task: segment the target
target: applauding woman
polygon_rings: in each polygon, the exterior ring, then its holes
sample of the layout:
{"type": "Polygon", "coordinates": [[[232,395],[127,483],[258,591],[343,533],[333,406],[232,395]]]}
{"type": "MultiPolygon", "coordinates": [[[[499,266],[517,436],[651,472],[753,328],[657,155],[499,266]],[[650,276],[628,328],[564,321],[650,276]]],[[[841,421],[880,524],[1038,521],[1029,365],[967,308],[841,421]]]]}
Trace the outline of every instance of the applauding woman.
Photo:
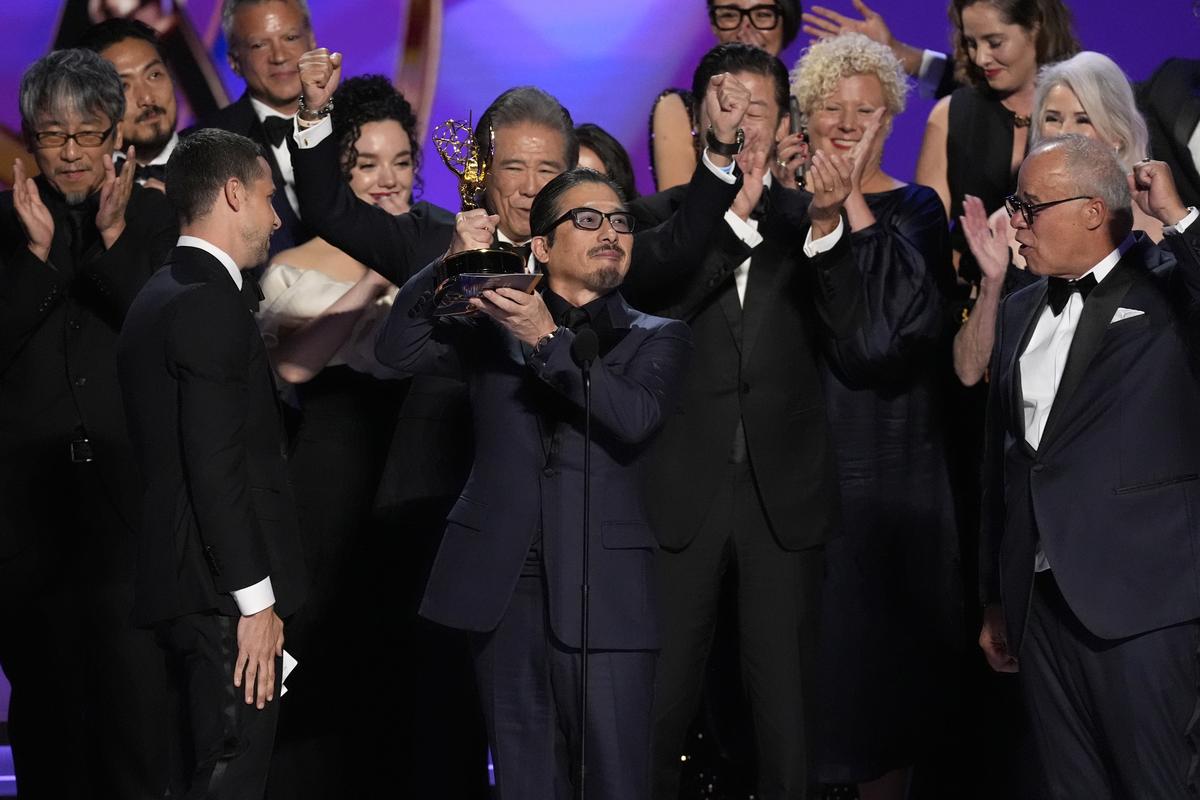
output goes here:
{"type": "Polygon", "coordinates": [[[933,189],[900,181],[882,171],[879,160],[894,117],[905,108],[907,85],[902,65],[889,48],[860,34],[847,34],[813,44],[792,72],[792,91],[800,103],[814,154],[838,153],[852,157],[851,192],[845,204],[857,266],[862,275],[868,323],[851,341],[837,342],[839,370],[828,364],[824,370],[827,410],[837,455],[845,531],[828,545],[820,657],[818,771],[824,783],[857,783],[862,798],[903,797],[907,769],[923,751],[922,721],[937,721],[939,672],[954,664],[947,654],[955,637],[956,545],[953,507],[943,451],[937,376],[949,342],[944,305],[953,286],[944,210],[933,189]]]}

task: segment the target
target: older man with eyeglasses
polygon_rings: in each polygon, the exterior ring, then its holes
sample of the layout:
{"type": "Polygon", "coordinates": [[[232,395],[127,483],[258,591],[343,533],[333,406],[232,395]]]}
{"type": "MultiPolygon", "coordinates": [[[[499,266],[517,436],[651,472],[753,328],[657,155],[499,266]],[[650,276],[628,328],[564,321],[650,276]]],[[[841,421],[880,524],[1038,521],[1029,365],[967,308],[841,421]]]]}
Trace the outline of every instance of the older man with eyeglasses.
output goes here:
{"type": "Polygon", "coordinates": [[[1020,167],[1017,193],[1007,200],[1020,250],[1033,273],[1047,278],[1008,296],[1001,304],[991,367],[980,550],[981,599],[986,605],[979,642],[995,671],[1019,672],[1051,798],[1190,797],[1195,792],[1194,740],[1200,703],[1197,649],[1200,638],[1200,567],[1196,510],[1200,502],[1200,430],[1196,303],[1200,298],[1200,251],[1196,209],[1185,207],[1164,162],[1141,161],[1129,177],[1106,145],[1074,134],[1038,144],[1020,167]],[[1131,199],[1165,226],[1162,246],[1132,231],[1131,199]]]}
{"type": "Polygon", "coordinates": [[[134,185],[132,169],[116,175],[112,157],[122,143],[119,125],[126,106],[121,80],[112,64],[89,50],[51,52],[27,68],[20,89],[22,128],[40,175],[30,179],[25,163],[16,161],[14,190],[0,195],[0,490],[0,664],[13,685],[9,728],[21,796],[38,797],[161,797],[166,788],[166,756],[157,727],[165,699],[163,668],[150,633],[131,628],[132,587],[141,487],[126,430],[115,365],[115,342],[131,299],[163,260],[177,236],[177,223],[159,193],[134,185]]]}

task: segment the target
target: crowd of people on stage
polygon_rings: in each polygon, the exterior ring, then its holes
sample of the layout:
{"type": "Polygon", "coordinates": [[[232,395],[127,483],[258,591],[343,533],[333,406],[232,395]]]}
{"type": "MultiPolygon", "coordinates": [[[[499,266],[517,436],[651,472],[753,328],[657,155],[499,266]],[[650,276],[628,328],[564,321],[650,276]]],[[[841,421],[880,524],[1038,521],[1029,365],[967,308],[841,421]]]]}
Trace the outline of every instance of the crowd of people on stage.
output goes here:
{"type": "Polygon", "coordinates": [[[1200,283],[1200,61],[1170,57],[1142,84],[1076,37],[1065,0],[950,0],[951,53],[903,43],[863,0],[842,11],[788,0],[705,0],[715,44],[696,65],[690,87],[663,90],[649,111],[654,193],[640,195],[622,142],[536,85],[513,87],[491,100],[473,127],[486,172],[473,203],[449,210],[420,199],[430,125],[384,75],[343,78],[362,54],[323,49],[304,0],[223,0],[221,20],[231,66],[247,87],[239,100],[180,131],[172,67],[152,27],[111,18],[27,67],[18,98],[28,152],[0,201],[0,667],[13,686],[8,726],[21,798],[605,797],[910,798],[1183,798],[1195,795],[1200,728],[1200,283]],[[448,266],[484,252],[516,259],[527,279],[470,292],[456,315],[438,313],[448,266]],[[913,88],[936,101],[912,175],[885,172],[881,154],[913,88]],[[747,758],[697,776],[697,731],[747,758]],[[777,57],[802,31],[813,39],[793,65],[777,57]]]}

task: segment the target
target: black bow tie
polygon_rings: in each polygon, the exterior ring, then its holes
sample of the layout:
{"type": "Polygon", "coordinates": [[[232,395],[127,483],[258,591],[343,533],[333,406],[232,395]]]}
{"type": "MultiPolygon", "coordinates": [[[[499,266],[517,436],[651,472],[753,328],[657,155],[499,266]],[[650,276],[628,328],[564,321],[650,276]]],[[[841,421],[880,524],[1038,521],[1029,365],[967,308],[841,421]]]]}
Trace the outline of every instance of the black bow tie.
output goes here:
{"type": "Polygon", "coordinates": [[[155,164],[153,165],[137,165],[135,171],[135,180],[141,184],[152,178],[165,183],[165,164],[155,164]]]}
{"type": "Polygon", "coordinates": [[[259,284],[255,277],[250,273],[246,271],[241,271],[242,283],[240,293],[244,301],[252,312],[258,313],[260,303],[264,296],[259,284]]]}
{"type": "Polygon", "coordinates": [[[1094,274],[1089,274],[1077,280],[1070,280],[1051,276],[1048,280],[1048,299],[1050,307],[1054,316],[1059,316],[1067,304],[1073,292],[1078,291],[1085,302],[1092,289],[1098,284],[1094,274]]]}
{"type": "Polygon", "coordinates": [[[263,119],[262,123],[268,141],[274,148],[283,145],[287,135],[293,131],[293,123],[292,119],[279,116],[268,116],[263,119]]]}

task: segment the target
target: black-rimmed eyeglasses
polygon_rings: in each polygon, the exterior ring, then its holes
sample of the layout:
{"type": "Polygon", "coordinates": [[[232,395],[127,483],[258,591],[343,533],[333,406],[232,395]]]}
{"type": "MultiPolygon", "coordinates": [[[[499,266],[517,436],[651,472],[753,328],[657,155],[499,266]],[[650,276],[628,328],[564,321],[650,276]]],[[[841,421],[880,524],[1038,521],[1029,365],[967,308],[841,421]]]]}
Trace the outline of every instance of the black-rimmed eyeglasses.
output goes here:
{"type": "Polygon", "coordinates": [[[778,25],[780,18],[780,8],[774,4],[762,4],[746,9],[731,5],[716,5],[710,6],[709,12],[712,23],[718,30],[734,30],[741,26],[743,18],[749,18],[752,26],[760,30],[772,30],[778,25]]]}
{"type": "Polygon", "coordinates": [[[51,131],[37,132],[33,134],[33,141],[36,148],[43,149],[62,147],[70,140],[74,140],[79,147],[97,147],[105,142],[114,129],[115,124],[103,131],[81,131],[71,134],[58,131],[51,131]]]}
{"type": "Polygon", "coordinates": [[[594,231],[600,228],[604,219],[608,220],[614,231],[618,234],[632,234],[635,227],[635,218],[633,214],[626,211],[602,212],[598,210],[585,207],[580,207],[569,210],[536,235],[545,235],[562,223],[570,219],[576,228],[588,231],[594,231]]]}
{"type": "Polygon", "coordinates": [[[1043,203],[1033,204],[1027,203],[1013,194],[1005,198],[1005,205],[1010,217],[1020,212],[1027,225],[1032,226],[1036,215],[1042,211],[1051,207],[1080,199],[1089,200],[1094,199],[1093,196],[1077,196],[1043,203]]]}

